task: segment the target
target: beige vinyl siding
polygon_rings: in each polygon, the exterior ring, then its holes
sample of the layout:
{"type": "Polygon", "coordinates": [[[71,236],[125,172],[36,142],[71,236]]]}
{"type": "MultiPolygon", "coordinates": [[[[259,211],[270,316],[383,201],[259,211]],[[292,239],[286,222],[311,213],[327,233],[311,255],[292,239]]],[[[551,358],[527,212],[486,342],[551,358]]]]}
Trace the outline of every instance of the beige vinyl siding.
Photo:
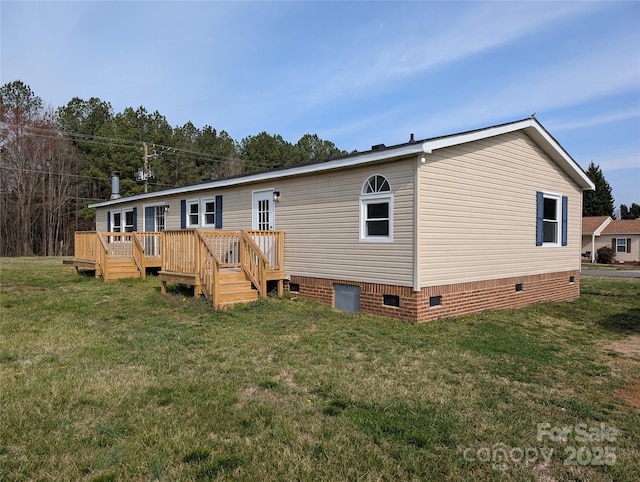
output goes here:
{"type": "Polygon", "coordinates": [[[612,242],[613,238],[620,238],[631,239],[631,244],[630,253],[616,252],[615,262],[636,262],[640,261],[640,235],[636,234],[615,234],[607,233],[595,238],[595,247],[596,251],[603,246],[612,247],[612,242]]]}
{"type": "MultiPolygon", "coordinates": [[[[181,200],[203,199],[218,195],[223,196],[223,230],[252,229],[253,191],[279,190],[282,198],[275,205],[275,230],[285,231],[285,266],[286,274],[405,286],[413,286],[413,183],[416,160],[412,158],[380,164],[319,173],[221,189],[204,191],[145,200],[138,203],[138,229],[144,228],[144,206],[169,204],[165,229],[180,229],[181,200]],[[365,179],[376,174],[382,174],[389,180],[394,198],[393,243],[360,242],[359,237],[360,192],[365,179]]],[[[111,208],[97,208],[97,225],[99,230],[106,230],[106,213],[111,208]]],[[[134,205],[127,203],[117,207],[121,209],[134,205]]]]}
{"type": "Polygon", "coordinates": [[[569,177],[523,132],[513,133],[443,149],[426,156],[427,162],[419,170],[419,256],[419,281],[421,287],[579,269],[581,241],[581,191],[569,177]],[[568,196],[568,247],[536,246],[536,190],[568,196]]]}
{"type": "Polygon", "coordinates": [[[281,191],[281,201],[276,203],[275,229],[285,231],[285,267],[288,275],[295,275],[407,286],[411,286],[413,277],[413,174],[415,170],[415,159],[324,173],[256,185],[253,189],[272,188],[281,191]],[[393,243],[360,242],[359,237],[360,192],[365,179],[375,174],[382,174],[389,180],[394,197],[394,224],[393,243]]]}

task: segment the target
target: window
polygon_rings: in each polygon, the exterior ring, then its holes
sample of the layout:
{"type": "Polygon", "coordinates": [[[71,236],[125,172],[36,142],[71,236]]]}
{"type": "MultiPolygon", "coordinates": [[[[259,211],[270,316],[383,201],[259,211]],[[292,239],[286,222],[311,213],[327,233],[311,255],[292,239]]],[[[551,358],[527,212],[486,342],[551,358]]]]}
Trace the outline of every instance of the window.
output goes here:
{"type": "Polygon", "coordinates": [[[567,238],[568,198],[564,196],[543,192],[537,192],[536,217],[536,246],[567,246],[567,238]]]}
{"type": "Polygon", "coordinates": [[[388,181],[383,175],[375,175],[368,178],[363,185],[360,198],[360,241],[389,242],[393,240],[393,195],[388,181]]]}
{"type": "Polygon", "coordinates": [[[161,231],[165,230],[166,220],[165,213],[166,211],[165,206],[155,206],[155,231],[161,231]]]}
{"type": "Polygon", "coordinates": [[[544,196],[543,235],[543,243],[552,243],[557,244],[558,240],[558,227],[559,223],[558,208],[558,200],[555,198],[544,196]]]}
{"type": "MultiPolygon", "coordinates": [[[[109,211],[107,214],[107,231],[116,233],[125,232],[132,232],[137,231],[137,208],[133,207],[126,210],[121,210],[109,211]]],[[[116,240],[120,240],[119,236],[116,240]]]]}
{"type": "Polygon", "coordinates": [[[203,211],[203,225],[209,227],[215,227],[215,215],[216,211],[215,204],[215,199],[206,199],[202,201],[203,211]]]}
{"type": "Polygon", "coordinates": [[[187,220],[187,227],[198,227],[200,223],[199,222],[199,203],[196,199],[195,201],[187,201],[187,211],[188,215],[187,220]]]}
{"type": "Polygon", "coordinates": [[[200,226],[207,227],[212,227],[218,229],[222,229],[222,195],[215,195],[217,196],[201,199],[194,199],[188,200],[184,199],[180,201],[180,225],[181,229],[196,228],[200,226]]]}
{"type": "Polygon", "coordinates": [[[631,238],[613,238],[612,249],[617,253],[631,253],[631,238]]]}
{"type": "Polygon", "coordinates": [[[122,232],[122,217],[121,212],[113,212],[112,215],[112,226],[111,232],[122,232]]]}
{"type": "Polygon", "coordinates": [[[124,212],[124,232],[133,232],[134,230],[134,214],[133,210],[129,210],[124,212]]]}

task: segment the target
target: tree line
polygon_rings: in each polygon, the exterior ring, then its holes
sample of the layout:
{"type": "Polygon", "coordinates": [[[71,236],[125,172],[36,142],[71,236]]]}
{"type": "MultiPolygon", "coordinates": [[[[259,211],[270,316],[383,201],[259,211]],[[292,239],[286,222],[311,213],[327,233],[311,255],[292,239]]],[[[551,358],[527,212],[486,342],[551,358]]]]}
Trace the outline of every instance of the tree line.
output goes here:
{"type": "MultiPolygon", "coordinates": [[[[261,132],[236,141],[227,132],[208,125],[198,128],[190,122],[173,128],[159,111],[149,113],[142,105],[136,109],[129,107],[116,114],[110,103],[94,97],[87,100],[76,97],[57,109],[46,108],[42,100],[22,81],[17,80],[0,86],[0,256],[68,255],[73,253],[73,235],[75,231],[93,229],[95,213],[86,206],[92,202],[109,199],[112,170],[121,172],[120,190],[123,196],[141,193],[145,189],[153,191],[285,166],[337,157],[348,153],[314,134],[305,134],[294,145],[279,136],[261,132]],[[136,181],[136,174],[143,166],[144,143],[147,147],[148,173],[153,173],[144,184],[136,181]]],[[[612,192],[599,167],[592,162],[586,173],[596,185],[596,192],[584,192],[583,216],[615,215],[612,192]]],[[[633,203],[630,207],[620,205],[620,214],[623,219],[640,218],[640,205],[633,203]]]]}
{"type": "MultiPolygon", "coordinates": [[[[583,216],[609,216],[613,219],[616,219],[614,200],[611,187],[605,178],[599,165],[597,165],[592,161],[589,165],[586,174],[595,184],[595,191],[585,191],[583,195],[583,216]]],[[[619,211],[621,219],[640,219],[640,204],[633,202],[630,207],[624,204],[620,204],[619,211]]]]}
{"type": "Polygon", "coordinates": [[[129,107],[115,113],[110,103],[94,97],[86,100],[75,97],[64,106],[54,109],[46,108],[42,100],[22,81],[17,80],[0,86],[0,256],[68,255],[73,253],[73,235],[75,231],[93,229],[95,213],[86,207],[89,203],[110,198],[111,173],[118,170],[121,174],[120,189],[123,196],[158,190],[302,163],[342,156],[348,153],[315,134],[305,134],[295,144],[287,141],[281,136],[261,132],[236,141],[227,132],[208,125],[198,128],[190,122],[174,127],[157,111],[151,113],[141,106],[136,109],[129,107]],[[145,183],[136,181],[136,174],[143,166],[144,144],[147,148],[148,169],[145,183]]]}

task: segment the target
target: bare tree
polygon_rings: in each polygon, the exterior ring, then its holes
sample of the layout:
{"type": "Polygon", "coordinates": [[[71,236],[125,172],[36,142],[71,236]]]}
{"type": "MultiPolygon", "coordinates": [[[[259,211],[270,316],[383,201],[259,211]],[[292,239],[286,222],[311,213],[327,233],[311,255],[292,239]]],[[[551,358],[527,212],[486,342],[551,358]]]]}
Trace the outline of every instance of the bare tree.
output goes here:
{"type": "Polygon", "coordinates": [[[54,255],[59,242],[70,235],[63,231],[70,213],[70,204],[79,164],[78,157],[74,147],[55,129],[55,117],[52,112],[44,110],[40,98],[34,95],[30,88],[18,80],[0,87],[0,209],[0,254],[6,256],[54,255]]]}

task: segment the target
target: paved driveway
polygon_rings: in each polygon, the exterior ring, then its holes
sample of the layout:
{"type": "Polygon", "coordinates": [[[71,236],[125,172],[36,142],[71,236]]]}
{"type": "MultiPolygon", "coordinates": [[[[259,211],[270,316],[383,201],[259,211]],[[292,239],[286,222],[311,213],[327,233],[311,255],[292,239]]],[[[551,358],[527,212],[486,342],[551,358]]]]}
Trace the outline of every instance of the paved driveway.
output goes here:
{"type": "Polygon", "coordinates": [[[602,276],[621,277],[636,278],[640,278],[640,270],[621,270],[599,269],[585,269],[581,271],[581,276],[602,276]]]}

